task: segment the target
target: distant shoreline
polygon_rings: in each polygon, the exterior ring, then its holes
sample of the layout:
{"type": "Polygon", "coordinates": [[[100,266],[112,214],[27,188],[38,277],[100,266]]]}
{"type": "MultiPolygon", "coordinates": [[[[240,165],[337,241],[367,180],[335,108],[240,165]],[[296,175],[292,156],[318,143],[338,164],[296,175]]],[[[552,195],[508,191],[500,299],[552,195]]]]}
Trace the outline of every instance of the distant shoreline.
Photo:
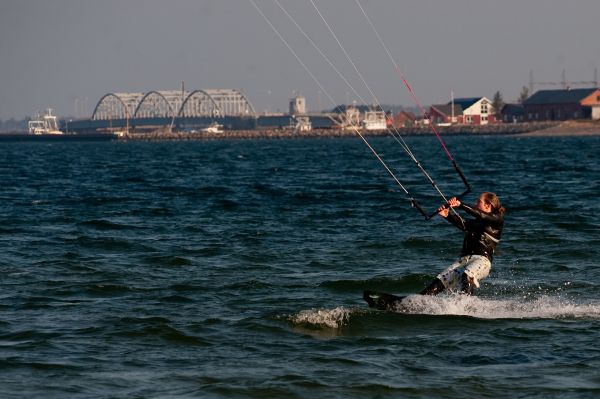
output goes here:
{"type": "MultiPolygon", "coordinates": [[[[288,129],[227,130],[219,133],[199,132],[171,131],[167,129],[160,129],[150,132],[131,132],[127,135],[120,137],[98,132],[85,134],[51,137],[57,141],[67,140],[71,141],[84,140],[93,140],[101,137],[105,140],[110,136],[111,140],[126,141],[202,141],[225,140],[280,139],[357,137],[355,130],[328,129],[315,129],[308,131],[296,131],[288,129]]],[[[465,125],[441,126],[436,128],[439,133],[444,136],[504,136],[527,137],[557,137],[580,136],[600,136],[600,121],[566,121],[564,122],[544,122],[482,125],[465,125]]],[[[364,136],[368,137],[387,136],[395,132],[402,136],[429,136],[434,134],[430,126],[419,126],[417,127],[406,127],[395,130],[361,131],[364,136]]],[[[0,141],[43,141],[47,138],[43,136],[33,137],[26,132],[0,133],[0,141]],[[18,140],[26,138],[29,140],[18,140]]]]}
{"type": "MultiPolygon", "coordinates": [[[[565,122],[546,122],[490,125],[484,126],[469,125],[442,127],[437,128],[440,134],[446,136],[506,136],[531,137],[576,136],[585,136],[600,135],[600,122],[590,122],[569,121],[565,122]]],[[[233,139],[275,139],[356,137],[356,132],[352,130],[316,129],[309,131],[297,132],[287,129],[258,129],[254,130],[231,130],[218,133],[207,133],[171,132],[162,130],[142,133],[131,133],[126,137],[119,138],[119,140],[147,141],[210,140],[233,139]]],[[[429,126],[423,127],[398,128],[397,133],[402,136],[428,136],[434,134],[429,126]]],[[[390,131],[386,130],[360,132],[368,137],[386,136],[390,135],[390,131]]]]}
{"type": "Polygon", "coordinates": [[[600,135],[600,121],[565,121],[555,126],[544,129],[541,129],[529,132],[520,133],[519,136],[524,137],[550,137],[573,136],[596,136],[600,135]]]}

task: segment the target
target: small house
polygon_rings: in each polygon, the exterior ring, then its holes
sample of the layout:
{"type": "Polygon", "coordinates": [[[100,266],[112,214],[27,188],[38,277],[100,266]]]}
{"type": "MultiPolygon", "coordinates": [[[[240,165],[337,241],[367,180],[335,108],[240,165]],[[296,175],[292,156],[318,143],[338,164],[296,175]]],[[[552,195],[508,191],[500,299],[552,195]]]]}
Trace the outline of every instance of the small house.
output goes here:
{"type": "Polygon", "coordinates": [[[430,107],[429,114],[433,123],[440,124],[453,124],[451,123],[478,125],[484,125],[496,122],[492,105],[489,99],[485,97],[472,97],[470,98],[457,98],[452,101],[442,105],[433,105],[430,107]]]}
{"type": "Polygon", "coordinates": [[[429,117],[432,123],[439,125],[443,125],[457,123],[462,119],[463,113],[462,108],[460,104],[443,104],[431,105],[429,112],[429,117]]]}
{"type": "Polygon", "coordinates": [[[407,111],[401,111],[392,117],[390,115],[390,122],[392,126],[391,127],[397,128],[408,127],[413,126],[417,118],[414,113],[407,111]]]}

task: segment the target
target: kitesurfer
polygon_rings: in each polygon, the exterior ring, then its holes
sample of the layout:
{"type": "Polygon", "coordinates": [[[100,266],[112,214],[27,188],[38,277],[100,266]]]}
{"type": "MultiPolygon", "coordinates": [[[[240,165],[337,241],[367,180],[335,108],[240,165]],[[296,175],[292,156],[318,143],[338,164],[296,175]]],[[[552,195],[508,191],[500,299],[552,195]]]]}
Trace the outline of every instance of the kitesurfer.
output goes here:
{"type": "Polygon", "coordinates": [[[442,206],[437,210],[439,215],[464,232],[465,236],[460,256],[455,262],[437,276],[420,294],[425,295],[434,295],[446,291],[472,294],[475,288],[480,286],[480,281],[489,275],[491,268],[493,253],[500,240],[504,222],[503,217],[505,210],[496,194],[484,191],[479,197],[474,208],[463,203],[455,197],[449,200],[447,205],[442,206]],[[461,209],[474,218],[463,220],[453,209],[461,209]],[[449,208],[453,208],[452,213],[449,208]]]}

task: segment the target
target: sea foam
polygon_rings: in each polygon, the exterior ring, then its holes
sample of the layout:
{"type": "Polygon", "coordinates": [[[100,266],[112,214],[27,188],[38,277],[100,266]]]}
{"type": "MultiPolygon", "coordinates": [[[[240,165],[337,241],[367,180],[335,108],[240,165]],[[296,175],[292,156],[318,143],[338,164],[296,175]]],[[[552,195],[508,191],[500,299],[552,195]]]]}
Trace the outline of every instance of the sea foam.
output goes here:
{"type": "MultiPolygon", "coordinates": [[[[544,296],[534,299],[492,299],[461,295],[449,295],[432,296],[410,295],[391,312],[404,314],[442,316],[463,316],[484,319],[558,319],[579,318],[600,319],[600,303],[583,303],[558,297],[544,296]]],[[[346,307],[341,306],[333,308],[311,309],[302,310],[285,318],[294,325],[307,327],[337,329],[349,324],[352,317],[365,315],[370,312],[380,312],[366,308],[346,307]]]]}
{"type": "Polygon", "coordinates": [[[296,314],[288,317],[288,319],[292,324],[297,325],[324,327],[335,329],[343,326],[349,322],[351,314],[354,312],[364,312],[364,310],[355,309],[343,307],[338,307],[331,309],[314,309],[302,310],[296,314]]]}
{"type": "Polygon", "coordinates": [[[511,299],[490,299],[473,296],[457,295],[432,297],[413,295],[406,298],[396,309],[399,312],[413,314],[448,315],[468,316],[485,319],[503,319],[512,318],[516,319],[535,318],[546,318],[550,319],[561,318],[600,318],[600,303],[583,303],[559,297],[544,296],[534,299],[525,299],[521,298],[511,299]]]}

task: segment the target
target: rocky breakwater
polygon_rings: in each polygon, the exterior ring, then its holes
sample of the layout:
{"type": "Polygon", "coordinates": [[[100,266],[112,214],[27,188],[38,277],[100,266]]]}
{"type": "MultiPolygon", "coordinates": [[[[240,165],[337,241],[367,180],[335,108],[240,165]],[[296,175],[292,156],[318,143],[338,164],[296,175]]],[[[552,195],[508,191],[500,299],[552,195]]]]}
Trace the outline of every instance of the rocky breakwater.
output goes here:
{"type": "MultiPolygon", "coordinates": [[[[119,138],[122,140],[151,141],[166,141],[171,140],[175,141],[188,140],[259,139],[319,138],[334,137],[356,137],[357,133],[354,129],[315,129],[308,131],[296,131],[292,129],[265,129],[243,130],[228,130],[221,132],[196,132],[174,131],[167,129],[159,129],[149,132],[131,132],[119,138]]],[[[440,126],[436,128],[439,133],[445,135],[513,135],[541,131],[561,125],[556,122],[539,122],[537,123],[495,124],[482,126],[474,125],[464,125],[440,126]]],[[[416,126],[399,128],[394,130],[359,131],[366,136],[388,136],[392,131],[404,136],[427,135],[433,134],[431,127],[427,126],[416,126]]]]}

